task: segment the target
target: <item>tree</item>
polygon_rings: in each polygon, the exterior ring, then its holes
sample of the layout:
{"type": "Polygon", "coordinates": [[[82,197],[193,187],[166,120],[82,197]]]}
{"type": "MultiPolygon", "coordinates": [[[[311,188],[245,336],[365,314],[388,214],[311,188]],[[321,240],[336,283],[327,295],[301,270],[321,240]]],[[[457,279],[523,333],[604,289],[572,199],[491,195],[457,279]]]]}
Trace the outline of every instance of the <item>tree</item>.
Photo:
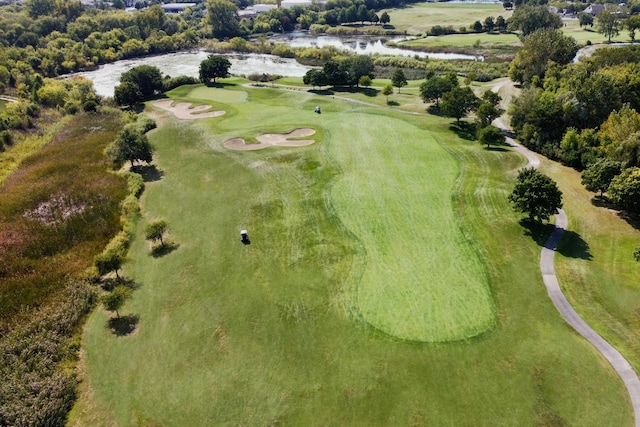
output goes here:
{"type": "Polygon", "coordinates": [[[550,11],[546,6],[535,6],[525,5],[516,8],[508,22],[508,29],[511,31],[521,31],[522,35],[526,36],[539,29],[558,29],[562,27],[562,21],[559,15],[550,11]]]}
{"type": "Polygon", "coordinates": [[[148,163],[152,161],[153,150],[146,135],[135,129],[130,127],[126,127],[118,136],[114,142],[108,147],[106,152],[108,156],[114,163],[119,165],[127,161],[131,161],[131,167],[135,161],[143,161],[148,163]]]}
{"type": "Polygon", "coordinates": [[[360,78],[363,76],[368,76],[373,79],[374,64],[370,55],[354,55],[345,59],[340,63],[340,67],[346,77],[346,83],[351,86],[355,85],[358,86],[360,78]]]}
{"type": "Polygon", "coordinates": [[[595,163],[594,163],[582,172],[582,183],[588,191],[595,192],[600,192],[600,197],[607,191],[613,179],[622,172],[620,163],[604,159],[602,159],[595,163]]]}
{"type": "Polygon", "coordinates": [[[556,213],[558,209],[562,208],[562,193],[557,187],[556,183],[552,179],[533,168],[525,168],[519,171],[516,184],[513,191],[508,198],[510,202],[514,205],[514,210],[528,214],[530,220],[539,222],[543,220],[547,220],[556,213]]]}
{"type": "Polygon", "coordinates": [[[326,77],[326,81],[328,85],[336,86],[341,85],[347,84],[347,72],[341,64],[334,60],[329,60],[324,63],[323,67],[323,71],[326,77]]]}
{"type": "Polygon", "coordinates": [[[383,26],[389,23],[390,23],[390,17],[389,15],[386,11],[382,13],[380,17],[380,22],[383,26]]]}
{"type": "Polygon", "coordinates": [[[117,279],[120,280],[120,275],[119,277],[118,271],[121,267],[124,261],[125,257],[122,251],[112,249],[99,254],[94,257],[94,264],[100,276],[103,276],[113,271],[116,275],[117,279]]]}
{"type": "Polygon", "coordinates": [[[313,88],[317,87],[321,87],[327,84],[327,78],[325,74],[322,70],[312,69],[307,72],[303,78],[303,83],[307,85],[311,85],[313,88]]]}
{"type": "Polygon", "coordinates": [[[449,77],[432,75],[420,85],[420,95],[424,103],[435,102],[436,106],[439,106],[440,100],[444,94],[452,90],[458,84],[457,79],[455,81],[449,77]]]}
{"type": "Polygon", "coordinates": [[[126,105],[131,107],[140,102],[144,99],[144,98],[139,88],[136,84],[129,82],[124,82],[114,88],[114,96],[115,102],[119,105],[126,105]]]}
{"type": "Polygon", "coordinates": [[[481,32],[483,28],[482,24],[481,22],[477,20],[471,25],[471,29],[475,32],[481,32]]]}
{"type": "Polygon", "coordinates": [[[390,83],[388,84],[387,84],[383,87],[382,94],[386,96],[386,102],[389,103],[389,98],[388,100],[389,95],[393,94],[393,87],[391,83],[390,83]]]}
{"type": "Polygon", "coordinates": [[[611,181],[607,192],[609,197],[613,203],[630,212],[636,213],[640,213],[640,168],[636,167],[632,167],[627,169],[611,181]]]}
{"type": "Polygon", "coordinates": [[[596,25],[598,32],[606,36],[611,43],[611,38],[617,36],[619,33],[619,20],[617,16],[609,11],[605,9],[596,15],[596,25]]]}
{"type": "Polygon", "coordinates": [[[393,73],[391,81],[393,85],[394,86],[398,88],[398,93],[400,93],[400,88],[408,84],[404,73],[402,69],[398,68],[393,73]]]}
{"type": "Polygon", "coordinates": [[[594,19],[592,15],[582,12],[578,14],[580,28],[588,26],[593,27],[594,23],[594,19]]]}
{"type": "Polygon", "coordinates": [[[523,46],[517,53],[510,66],[509,75],[512,80],[524,83],[530,83],[534,77],[543,78],[547,70],[550,61],[563,65],[568,64],[572,62],[578,49],[577,42],[572,37],[566,36],[562,31],[553,29],[540,29],[526,36],[523,41],[523,46]]]}
{"type": "Polygon", "coordinates": [[[489,16],[485,18],[484,22],[483,27],[487,32],[492,32],[495,27],[494,17],[489,16]]]}
{"type": "Polygon", "coordinates": [[[506,21],[503,16],[498,16],[496,19],[495,24],[495,28],[500,32],[506,31],[507,27],[507,25],[506,21]]]}
{"type": "Polygon", "coordinates": [[[446,116],[455,118],[459,124],[461,118],[465,116],[470,111],[475,109],[478,104],[478,99],[469,87],[456,87],[442,96],[442,103],[441,107],[443,112],[446,116]]]}
{"type": "Polygon", "coordinates": [[[358,86],[366,87],[370,87],[372,83],[372,79],[367,75],[363,75],[365,76],[361,76],[358,82],[358,86]]]}
{"type": "Polygon", "coordinates": [[[123,305],[126,300],[131,296],[131,290],[128,286],[120,285],[114,288],[111,292],[105,295],[101,299],[102,303],[105,309],[109,311],[115,311],[118,318],[120,317],[118,311],[123,305]]]}
{"type": "Polygon", "coordinates": [[[634,259],[638,262],[640,262],[640,246],[638,246],[635,248],[634,255],[634,259]]]}
{"type": "Polygon", "coordinates": [[[164,220],[157,220],[148,224],[145,229],[145,236],[146,240],[150,240],[154,242],[159,240],[162,246],[164,245],[163,237],[167,230],[168,226],[167,222],[164,220]]]}
{"type": "Polygon", "coordinates": [[[632,15],[624,21],[624,27],[629,31],[629,35],[631,42],[635,42],[635,34],[638,29],[640,29],[640,15],[632,15]]]}
{"type": "Polygon", "coordinates": [[[239,23],[237,11],[238,9],[234,3],[226,0],[206,0],[207,20],[212,28],[212,32],[213,36],[219,39],[227,38],[242,35],[242,30],[239,23]]]}
{"type": "Polygon", "coordinates": [[[223,78],[228,76],[228,71],[231,65],[230,61],[225,57],[218,55],[209,55],[207,59],[203,60],[200,64],[199,71],[199,77],[201,81],[205,83],[209,82],[213,79],[214,84],[216,82],[216,78],[223,78]]]}
{"type": "Polygon", "coordinates": [[[488,127],[496,118],[501,116],[504,111],[498,105],[502,98],[496,93],[488,89],[483,95],[481,100],[476,110],[476,115],[480,128],[488,127]]]}
{"type": "Polygon", "coordinates": [[[478,141],[482,144],[486,144],[488,149],[491,145],[497,146],[505,143],[505,136],[501,130],[496,127],[492,125],[488,125],[488,126],[481,128],[477,135],[478,141]]]}
{"type": "Polygon", "coordinates": [[[640,165],[640,113],[638,113],[628,105],[624,105],[619,111],[612,112],[607,119],[601,126],[598,134],[602,141],[602,145],[609,159],[617,161],[623,162],[625,166],[636,166],[640,165]]]}
{"type": "Polygon", "coordinates": [[[157,92],[161,92],[163,88],[162,74],[158,68],[154,66],[144,65],[134,67],[121,75],[120,80],[121,84],[128,82],[137,86],[144,100],[145,99],[151,97],[157,92]]]}

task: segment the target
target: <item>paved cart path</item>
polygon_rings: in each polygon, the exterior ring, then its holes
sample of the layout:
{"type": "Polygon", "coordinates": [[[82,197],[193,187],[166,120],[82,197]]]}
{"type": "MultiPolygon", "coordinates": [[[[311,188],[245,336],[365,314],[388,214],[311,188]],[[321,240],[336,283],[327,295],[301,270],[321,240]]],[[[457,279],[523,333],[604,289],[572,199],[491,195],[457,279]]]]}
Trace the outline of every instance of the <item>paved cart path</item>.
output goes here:
{"type": "MultiPolygon", "coordinates": [[[[640,381],[629,362],[611,345],[590,327],[578,314],[573,308],[561,290],[555,272],[554,259],[558,244],[567,227],[568,219],[564,211],[560,209],[557,214],[555,228],[545,243],[541,253],[540,268],[543,280],[550,298],[557,309],[567,322],[580,334],[596,347],[596,348],[608,361],[621,378],[629,393],[635,416],[635,426],[640,427],[640,381]]],[[[517,151],[524,155],[528,160],[527,167],[538,167],[540,163],[539,159],[533,152],[518,144],[512,138],[507,137],[507,143],[517,151]]],[[[493,123],[502,130],[506,131],[504,124],[498,119],[493,123]]]]}

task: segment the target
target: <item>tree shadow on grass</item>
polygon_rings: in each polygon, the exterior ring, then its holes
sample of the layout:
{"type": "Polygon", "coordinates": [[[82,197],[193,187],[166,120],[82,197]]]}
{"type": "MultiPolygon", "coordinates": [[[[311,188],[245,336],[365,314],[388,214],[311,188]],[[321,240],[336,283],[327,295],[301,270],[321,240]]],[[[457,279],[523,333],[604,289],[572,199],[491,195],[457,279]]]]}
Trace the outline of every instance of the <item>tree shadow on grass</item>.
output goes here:
{"type": "Polygon", "coordinates": [[[154,246],[151,251],[151,255],[155,258],[158,258],[167,255],[172,252],[179,248],[179,244],[174,242],[166,242],[163,244],[154,246]]]}
{"type": "Polygon", "coordinates": [[[485,150],[487,151],[502,152],[510,151],[505,148],[501,146],[497,146],[493,145],[488,147],[485,146],[485,150]]]}
{"type": "Polygon", "coordinates": [[[585,242],[579,234],[572,231],[565,231],[556,251],[565,257],[582,259],[587,260],[591,260],[593,257],[590,251],[589,243],[585,242]]]}
{"type": "Polygon", "coordinates": [[[524,235],[532,238],[539,246],[543,246],[551,233],[555,227],[553,224],[537,222],[528,218],[524,218],[519,221],[519,223],[525,230],[524,235]]]}
{"type": "Polygon", "coordinates": [[[399,106],[400,104],[396,101],[387,101],[386,105],[387,104],[389,106],[399,106]]]}
{"type": "Polygon", "coordinates": [[[475,123],[472,123],[464,121],[455,122],[448,128],[458,135],[462,139],[472,141],[476,139],[476,127],[475,123]]]}
{"type": "Polygon", "coordinates": [[[334,95],[334,93],[332,90],[328,89],[312,89],[308,92],[318,95],[329,96],[334,95]]]}
{"type": "Polygon", "coordinates": [[[640,230],[640,215],[632,213],[622,210],[616,205],[611,202],[606,196],[602,196],[596,195],[591,200],[592,205],[602,208],[608,209],[615,212],[617,216],[624,220],[635,229],[640,230]]]}
{"type": "Polygon", "coordinates": [[[125,336],[131,334],[136,328],[139,322],[139,315],[128,315],[108,319],[108,327],[111,332],[112,333],[117,336],[125,336]]]}
{"type": "Polygon", "coordinates": [[[439,105],[433,104],[428,107],[427,108],[427,112],[432,115],[442,117],[444,116],[442,111],[439,105]]]}
{"type": "Polygon", "coordinates": [[[110,292],[117,286],[125,286],[133,290],[139,288],[139,285],[135,282],[133,280],[122,277],[118,278],[109,276],[103,279],[100,283],[101,288],[105,291],[110,292]]]}
{"type": "Polygon", "coordinates": [[[140,174],[145,182],[153,182],[161,180],[165,173],[154,165],[136,165],[131,168],[132,172],[140,174]]]}
{"type": "Polygon", "coordinates": [[[358,87],[343,87],[339,86],[337,87],[332,87],[332,91],[339,93],[361,93],[368,97],[376,97],[380,91],[378,89],[358,87]]]}

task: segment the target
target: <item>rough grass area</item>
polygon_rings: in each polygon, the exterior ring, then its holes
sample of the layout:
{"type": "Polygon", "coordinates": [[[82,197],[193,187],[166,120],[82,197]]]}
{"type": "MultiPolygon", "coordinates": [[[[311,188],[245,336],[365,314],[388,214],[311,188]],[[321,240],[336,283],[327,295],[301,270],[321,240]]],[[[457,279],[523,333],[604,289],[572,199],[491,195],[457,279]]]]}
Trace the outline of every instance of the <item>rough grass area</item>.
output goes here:
{"type": "Polygon", "coordinates": [[[636,370],[640,369],[640,319],[639,315],[640,299],[640,264],[634,260],[633,253],[636,246],[640,245],[640,220],[631,217],[629,223],[620,212],[608,208],[606,201],[585,190],[580,182],[580,173],[550,162],[545,164],[545,171],[558,181],[564,196],[564,207],[569,219],[569,228],[559,247],[557,271],[563,290],[577,310],[605,339],[617,348],[630,360],[636,370]]]}
{"type": "Polygon", "coordinates": [[[122,179],[108,171],[110,165],[103,154],[103,149],[115,136],[121,125],[119,118],[112,114],[99,115],[78,115],[68,122],[64,131],[57,134],[49,144],[23,161],[20,169],[9,177],[0,188],[0,278],[0,332],[7,327],[17,314],[29,315],[30,310],[44,304],[55,295],[61,284],[71,275],[79,273],[92,264],[93,256],[100,251],[120,227],[120,213],[119,204],[126,192],[126,185],[122,179]]]}
{"type": "MultiPolygon", "coordinates": [[[[248,93],[247,104],[229,104],[225,116],[185,124],[168,118],[152,137],[163,178],[148,185],[142,199],[144,214],[124,272],[140,286],[121,310],[121,316],[136,316],[140,320],[133,334],[119,337],[108,332],[108,314],[99,310],[88,320],[84,340],[86,377],[69,425],[331,425],[523,425],[625,426],[634,423],[625,389],[605,361],[564,323],[547,297],[538,269],[540,246],[520,226],[506,199],[522,159],[507,150],[486,150],[476,143],[459,139],[444,119],[385,111],[301,92],[237,88],[248,93]],[[451,265],[482,273],[495,305],[496,327],[474,338],[446,343],[419,343],[399,340],[376,329],[362,317],[353,293],[379,281],[383,286],[394,284],[393,272],[383,269],[386,256],[397,261],[412,260],[402,272],[394,262],[385,265],[409,279],[409,271],[421,271],[412,282],[415,287],[428,284],[428,259],[448,269],[445,257],[433,253],[425,239],[442,239],[448,227],[459,258],[447,259],[451,265]],[[314,128],[318,142],[308,147],[237,152],[223,149],[225,139],[289,130],[299,127],[314,128]],[[178,249],[162,257],[152,257],[142,234],[147,221],[160,217],[167,220],[178,249]],[[239,232],[247,228],[251,244],[241,244],[239,232]],[[443,217],[435,230],[429,210],[443,217]],[[322,115],[313,113],[314,105],[321,105],[322,115]],[[412,253],[425,250],[428,258],[412,253]]],[[[418,312],[397,302],[395,309],[398,322],[406,322],[418,312]]],[[[466,279],[462,273],[447,270],[441,280],[466,279]]],[[[378,294],[382,299],[393,294],[390,288],[378,294]]],[[[443,297],[447,287],[438,282],[438,291],[443,297]]]]}

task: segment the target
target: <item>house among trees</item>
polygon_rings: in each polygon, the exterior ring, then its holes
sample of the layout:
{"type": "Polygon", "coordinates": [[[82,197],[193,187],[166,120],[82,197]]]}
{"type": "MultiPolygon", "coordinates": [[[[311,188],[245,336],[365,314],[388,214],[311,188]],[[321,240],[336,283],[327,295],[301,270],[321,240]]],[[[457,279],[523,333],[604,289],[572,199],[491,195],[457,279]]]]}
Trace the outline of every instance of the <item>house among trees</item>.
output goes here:
{"type": "Polygon", "coordinates": [[[594,16],[598,15],[602,11],[606,10],[606,5],[602,4],[592,4],[588,6],[588,7],[584,9],[584,13],[594,16]]]}
{"type": "Polygon", "coordinates": [[[182,14],[186,8],[190,8],[194,7],[198,3],[169,3],[161,5],[161,7],[166,14],[182,14]]]}

